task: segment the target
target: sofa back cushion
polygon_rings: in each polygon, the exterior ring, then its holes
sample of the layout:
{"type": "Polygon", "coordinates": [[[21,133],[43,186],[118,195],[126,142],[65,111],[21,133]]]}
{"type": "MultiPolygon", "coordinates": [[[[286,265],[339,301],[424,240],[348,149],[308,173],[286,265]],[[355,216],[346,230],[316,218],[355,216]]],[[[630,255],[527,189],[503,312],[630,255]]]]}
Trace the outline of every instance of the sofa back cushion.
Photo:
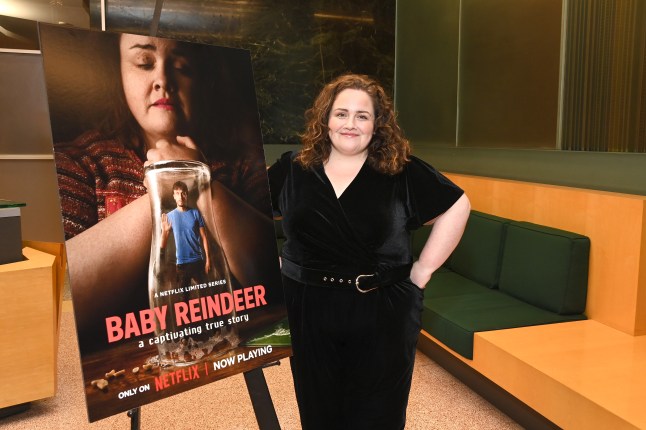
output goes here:
{"type": "Polygon", "coordinates": [[[528,303],[561,315],[584,313],[586,303],[590,244],[589,238],[575,233],[525,222],[511,221],[507,228],[499,284],[500,290],[528,303]]]}
{"type": "Polygon", "coordinates": [[[469,279],[479,283],[489,288],[494,288],[498,285],[503,246],[506,228],[510,220],[476,211],[471,211],[464,233],[457,247],[447,261],[446,266],[455,272],[469,279]]]}
{"type": "Polygon", "coordinates": [[[432,230],[432,225],[424,225],[419,228],[413,231],[411,235],[411,248],[414,260],[418,259],[423,248],[432,230]]]}

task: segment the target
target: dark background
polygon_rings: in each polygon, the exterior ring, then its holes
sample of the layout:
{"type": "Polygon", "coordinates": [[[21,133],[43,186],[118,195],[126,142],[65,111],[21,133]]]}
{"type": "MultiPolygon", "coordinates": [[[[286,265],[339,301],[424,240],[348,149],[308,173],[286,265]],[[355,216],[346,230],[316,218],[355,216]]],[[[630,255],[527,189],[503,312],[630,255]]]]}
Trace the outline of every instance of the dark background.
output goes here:
{"type": "MultiPolygon", "coordinates": [[[[246,49],[250,51],[262,131],[265,144],[280,143],[298,144],[304,121],[303,115],[324,83],[346,72],[370,74],[378,79],[393,96],[396,0],[359,0],[355,1],[323,0],[252,0],[243,2],[182,0],[112,0],[106,3],[106,30],[150,35],[155,13],[155,5],[161,5],[156,36],[246,49]]],[[[100,0],[90,0],[90,20],[92,28],[101,29],[100,0]]]]}

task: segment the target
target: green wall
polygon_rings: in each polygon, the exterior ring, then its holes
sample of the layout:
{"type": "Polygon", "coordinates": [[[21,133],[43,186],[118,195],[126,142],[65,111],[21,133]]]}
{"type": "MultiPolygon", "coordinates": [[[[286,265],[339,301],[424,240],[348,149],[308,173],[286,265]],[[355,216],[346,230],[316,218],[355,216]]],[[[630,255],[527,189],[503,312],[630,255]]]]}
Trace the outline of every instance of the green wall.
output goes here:
{"type": "MultiPolygon", "coordinates": [[[[441,171],[557,185],[642,195],[646,195],[646,154],[607,153],[536,150],[456,148],[413,142],[413,154],[429,162],[441,171]]],[[[297,145],[265,145],[265,157],[269,165],[275,162],[283,152],[299,149],[297,145]]]]}
{"type": "Polygon", "coordinates": [[[642,195],[646,195],[646,154],[583,152],[548,150],[496,149],[451,148],[429,145],[425,145],[421,142],[413,142],[414,154],[426,160],[442,171],[557,185],[642,195]]]}
{"type": "MultiPolygon", "coordinates": [[[[423,102],[437,96],[437,83],[433,78],[439,62],[452,70],[457,66],[445,50],[429,49],[438,43],[432,39],[438,33],[430,18],[439,12],[437,4],[460,4],[453,0],[426,2],[411,0],[398,0],[395,87],[395,98],[400,121],[413,146],[415,155],[426,160],[442,171],[586,188],[634,194],[646,195],[646,154],[559,151],[554,150],[460,148],[444,143],[438,143],[437,133],[425,119],[437,115],[423,102]]],[[[447,15],[451,21],[455,21],[456,9],[449,9],[447,15]]]]}

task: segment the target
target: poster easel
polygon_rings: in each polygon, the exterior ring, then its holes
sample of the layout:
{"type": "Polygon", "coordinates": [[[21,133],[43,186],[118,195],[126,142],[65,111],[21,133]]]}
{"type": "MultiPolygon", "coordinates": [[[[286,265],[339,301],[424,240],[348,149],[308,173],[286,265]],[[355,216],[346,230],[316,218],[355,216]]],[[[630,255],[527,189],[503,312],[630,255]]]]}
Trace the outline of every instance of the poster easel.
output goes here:
{"type": "MultiPolygon", "coordinates": [[[[245,382],[249,393],[256,418],[260,430],[280,430],[280,426],[263,371],[263,367],[244,372],[245,382]]],[[[141,406],[128,411],[127,415],[130,419],[130,430],[140,430],[141,418],[141,406]]],[[[265,367],[276,365],[280,365],[279,361],[267,364],[265,367]]]]}
{"type": "MultiPolygon", "coordinates": [[[[260,430],[280,430],[280,426],[262,368],[281,364],[277,361],[258,368],[243,373],[245,381],[255,414],[260,430]]],[[[156,37],[163,5],[163,0],[156,0],[155,5],[154,12],[148,34],[152,37],[156,37]]],[[[128,411],[127,415],[130,419],[130,426],[131,430],[140,430],[141,420],[141,406],[128,411]]],[[[101,30],[106,32],[106,7],[105,0],[101,0],[100,6],[101,10],[101,30]]]]}
{"type": "MultiPolygon", "coordinates": [[[[280,426],[263,371],[263,366],[244,373],[245,380],[259,427],[262,430],[280,430],[280,426]]],[[[276,365],[280,365],[280,362],[273,362],[266,366],[276,365]]]]}

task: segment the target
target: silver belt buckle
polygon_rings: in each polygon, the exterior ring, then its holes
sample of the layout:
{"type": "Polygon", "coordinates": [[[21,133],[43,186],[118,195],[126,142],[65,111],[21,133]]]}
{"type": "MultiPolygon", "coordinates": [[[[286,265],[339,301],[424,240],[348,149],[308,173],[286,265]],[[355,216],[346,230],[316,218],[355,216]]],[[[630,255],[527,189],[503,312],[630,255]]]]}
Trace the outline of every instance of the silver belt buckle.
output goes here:
{"type": "Polygon", "coordinates": [[[373,274],[361,274],[356,277],[355,282],[356,289],[361,293],[367,293],[371,291],[376,289],[378,287],[374,287],[366,290],[360,288],[359,286],[359,282],[360,278],[365,277],[371,277],[376,276],[373,274]]]}

